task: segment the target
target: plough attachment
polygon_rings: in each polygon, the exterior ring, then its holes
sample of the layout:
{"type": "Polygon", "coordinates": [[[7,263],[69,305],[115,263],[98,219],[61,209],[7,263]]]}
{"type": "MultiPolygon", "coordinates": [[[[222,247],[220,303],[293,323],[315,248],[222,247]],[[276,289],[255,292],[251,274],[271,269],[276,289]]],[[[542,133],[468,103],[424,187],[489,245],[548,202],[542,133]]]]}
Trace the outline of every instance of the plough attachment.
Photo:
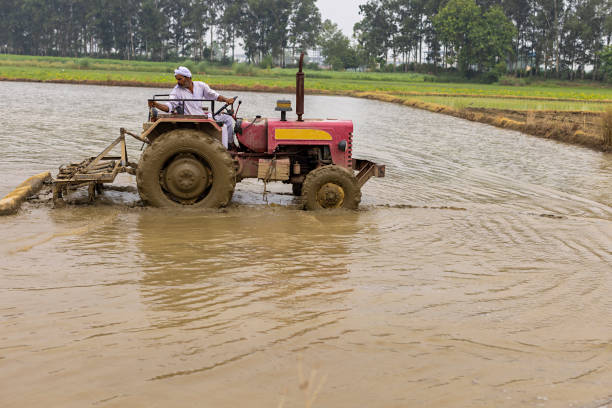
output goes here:
{"type": "Polygon", "coordinates": [[[98,155],[84,160],[79,163],[72,163],[60,166],[58,176],[52,180],[53,201],[55,205],[59,205],[63,203],[63,197],[71,190],[86,186],[88,187],[88,201],[94,201],[96,193],[100,193],[104,183],[113,183],[117,174],[126,172],[130,174],[135,174],[137,168],[137,164],[129,162],[126,148],[125,135],[127,134],[147,144],[151,143],[146,139],[127,131],[123,127],[120,130],[120,136],[98,155]],[[108,154],[119,144],[120,154],[113,156],[108,154]]]}

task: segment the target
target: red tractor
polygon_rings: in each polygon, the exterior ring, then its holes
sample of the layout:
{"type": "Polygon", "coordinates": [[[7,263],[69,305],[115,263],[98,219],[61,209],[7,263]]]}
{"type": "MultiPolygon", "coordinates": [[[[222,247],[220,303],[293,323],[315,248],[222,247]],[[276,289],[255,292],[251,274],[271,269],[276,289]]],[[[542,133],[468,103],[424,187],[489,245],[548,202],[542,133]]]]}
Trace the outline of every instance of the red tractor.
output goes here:
{"type": "MultiPolygon", "coordinates": [[[[214,101],[210,101],[212,117],[177,113],[157,114],[151,109],[148,123],[144,123],[144,132],[139,136],[121,129],[121,136],[98,157],[60,168],[60,173],[54,181],[54,198],[59,198],[70,186],[88,184],[91,200],[99,192],[103,183],[112,182],[117,173],[124,171],[136,174],[138,191],[144,203],[157,207],[184,206],[216,208],[225,206],[230,202],[237,182],[246,178],[259,178],[266,182],[279,181],[292,184],[294,195],[300,196],[305,208],[310,210],[333,208],[357,209],[361,199],[361,187],[371,176],[384,177],[385,166],[352,157],[353,123],[347,120],[302,120],[304,101],[304,75],[302,71],[302,54],[296,83],[297,121],[286,120],[286,112],[292,110],[290,101],[278,101],[276,109],[280,114],[280,119],[266,119],[259,116],[249,120],[237,118],[232,106],[225,105],[215,112],[214,101]],[[221,142],[223,129],[214,118],[222,112],[231,115],[236,121],[235,132],[238,145],[226,149],[221,142]],[[146,147],[137,165],[128,162],[124,136],[125,132],[144,142],[146,147]],[[111,157],[106,155],[120,141],[122,149],[121,156],[111,157]]],[[[156,95],[152,100],[158,101],[169,100],[156,95]]]]}

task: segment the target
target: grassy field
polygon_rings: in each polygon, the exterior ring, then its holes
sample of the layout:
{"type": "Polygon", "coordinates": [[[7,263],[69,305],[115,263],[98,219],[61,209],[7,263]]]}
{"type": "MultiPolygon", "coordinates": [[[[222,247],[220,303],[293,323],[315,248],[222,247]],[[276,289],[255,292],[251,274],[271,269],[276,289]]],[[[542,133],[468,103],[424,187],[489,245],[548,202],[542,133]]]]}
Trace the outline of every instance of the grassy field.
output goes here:
{"type": "MultiPolygon", "coordinates": [[[[448,83],[426,82],[424,75],[412,73],[381,73],[341,72],[306,70],[306,90],[339,93],[347,91],[364,92],[380,92],[405,97],[417,97],[421,100],[456,107],[467,105],[472,106],[521,110],[530,109],[588,110],[601,111],[607,103],[612,103],[612,87],[592,84],[561,84],[553,81],[526,86],[491,85],[472,83],[448,83]]],[[[58,80],[79,82],[84,81],[129,82],[165,85],[174,83],[172,72],[178,63],[95,59],[85,59],[0,55],[0,77],[11,79],[23,79],[49,81],[58,80]]],[[[218,67],[203,63],[196,64],[190,61],[180,63],[189,66],[195,77],[218,87],[229,86],[246,87],[291,88],[295,86],[295,69],[262,69],[238,64],[233,67],[218,67]]]]}

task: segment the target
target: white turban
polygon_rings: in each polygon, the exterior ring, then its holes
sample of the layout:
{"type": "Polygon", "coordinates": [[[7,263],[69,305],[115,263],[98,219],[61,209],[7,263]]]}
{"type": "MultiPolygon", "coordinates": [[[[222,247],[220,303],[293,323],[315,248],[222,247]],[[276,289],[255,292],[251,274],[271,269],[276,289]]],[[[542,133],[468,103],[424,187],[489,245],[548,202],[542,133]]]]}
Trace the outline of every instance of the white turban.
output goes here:
{"type": "Polygon", "coordinates": [[[182,76],[191,78],[192,76],[192,75],[189,69],[183,66],[179,66],[178,68],[174,70],[174,74],[177,75],[182,75],[182,76]]]}

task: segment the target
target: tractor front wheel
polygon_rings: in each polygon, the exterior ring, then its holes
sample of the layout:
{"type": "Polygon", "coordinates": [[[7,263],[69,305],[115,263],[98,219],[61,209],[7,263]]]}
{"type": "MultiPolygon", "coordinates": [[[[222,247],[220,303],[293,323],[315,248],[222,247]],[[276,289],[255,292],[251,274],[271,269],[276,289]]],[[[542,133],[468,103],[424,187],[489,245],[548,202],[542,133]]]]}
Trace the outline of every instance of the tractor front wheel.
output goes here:
{"type": "Polygon", "coordinates": [[[235,170],[231,156],[218,140],[203,132],[190,129],[175,129],[159,136],[142,154],[137,171],[137,185],[139,194],[145,203],[156,207],[187,206],[210,208],[217,208],[227,205],[231,198],[235,187],[235,170]]]}
{"type": "Polygon", "coordinates": [[[339,208],[350,209],[357,209],[361,199],[361,192],[355,176],[351,171],[342,167],[334,165],[327,165],[316,169],[308,173],[303,184],[302,191],[302,199],[306,210],[313,210],[339,208]]]}

